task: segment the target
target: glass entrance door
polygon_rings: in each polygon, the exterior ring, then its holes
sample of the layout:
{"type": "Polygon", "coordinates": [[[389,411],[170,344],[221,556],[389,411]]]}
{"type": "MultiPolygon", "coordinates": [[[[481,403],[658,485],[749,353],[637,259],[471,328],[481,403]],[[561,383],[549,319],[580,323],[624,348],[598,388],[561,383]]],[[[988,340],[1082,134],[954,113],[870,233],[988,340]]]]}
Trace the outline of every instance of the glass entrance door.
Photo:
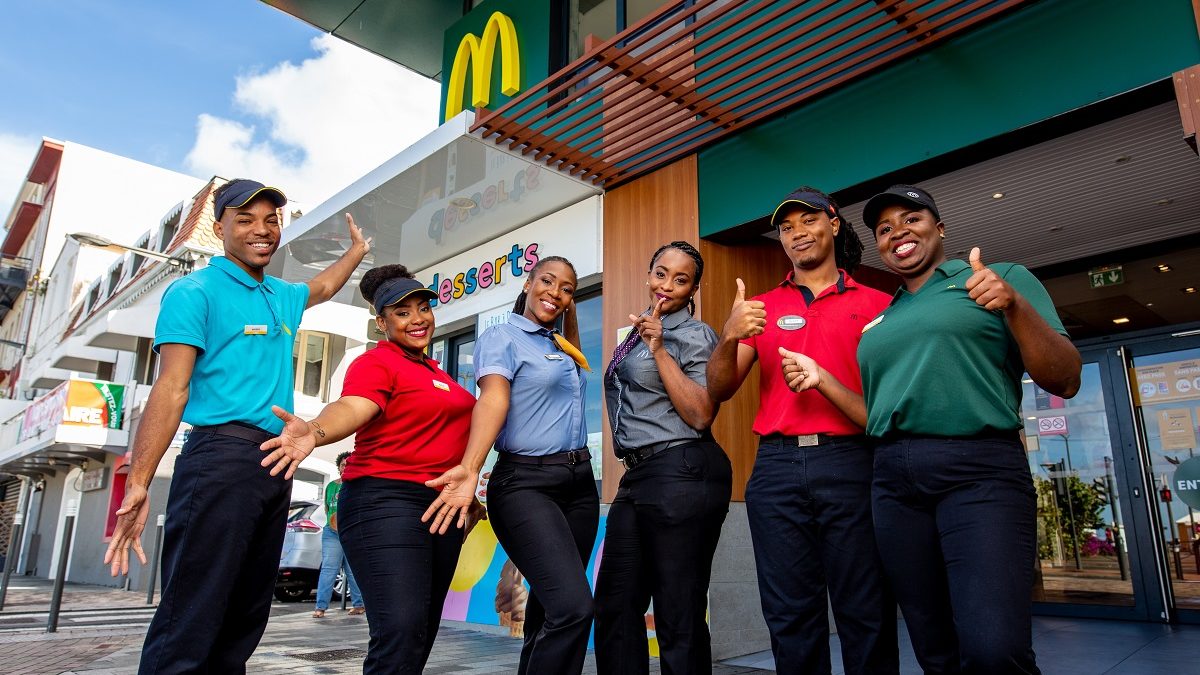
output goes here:
{"type": "Polygon", "coordinates": [[[1141,613],[1135,594],[1134,571],[1130,569],[1127,520],[1123,502],[1126,491],[1119,477],[1120,435],[1112,413],[1118,402],[1111,396],[1109,367],[1104,353],[1085,354],[1080,391],[1069,401],[1043,391],[1026,376],[1023,381],[1022,413],[1025,419],[1024,438],[1030,471],[1036,488],[1038,515],[1038,562],[1034,601],[1045,603],[1106,606],[1125,609],[1116,612],[1132,616],[1141,613]]]}
{"type": "MultiPolygon", "coordinates": [[[[1147,504],[1149,527],[1161,584],[1161,592],[1167,615],[1189,621],[1200,621],[1200,510],[1182,500],[1175,473],[1182,479],[1199,461],[1187,462],[1196,457],[1200,424],[1200,337],[1183,336],[1129,346],[1130,375],[1135,424],[1139,433],[1140,464],[1148,494],[1147,504]]],[[[1195,503],[1190,495],[1182,495],[1195,503]]]]}

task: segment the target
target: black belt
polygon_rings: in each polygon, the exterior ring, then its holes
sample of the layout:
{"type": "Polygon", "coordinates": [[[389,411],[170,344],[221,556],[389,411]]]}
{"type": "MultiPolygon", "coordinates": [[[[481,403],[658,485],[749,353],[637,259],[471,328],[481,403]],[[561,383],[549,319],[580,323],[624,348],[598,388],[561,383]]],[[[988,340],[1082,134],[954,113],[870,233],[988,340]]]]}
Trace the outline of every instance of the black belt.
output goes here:
{"type": "Polygon", "coordinates": [[[587,448],[579,449],[545,455],[526,455],[500,451],[498,461],[510,462],[520,464],[543,465],[573,465],[583,463],[590,463],[591,455],[587,448]]]}
{"type": "Polygon", "coordinates": [[[622,455],[617,458],[627,471],[647,460],[654,455],[669,449],[683,445],[697,442],[704,439],[695,438],[691,439],[677,439],[651,444],[634,449],[622,450],[622,455]]]}
{"type": "Polygon", "coordinates": [[[833,435],[821,433],[815,434],[797,435],[769,434],[761,437],[761,442],[770,442],[788,446],[809,447],[826,444],[831,442],[864,438],[860,435],[833,435]]]}
{"type": "Polygon", "coordinates": [[[203,432],[226,436],[248,441],[261,445],[265,441],[275,438],[278,434],[271,433],[254,426],[234,423],[225,423],[225,424],[205,426],[194,426],[190,432],[203,432]]]}

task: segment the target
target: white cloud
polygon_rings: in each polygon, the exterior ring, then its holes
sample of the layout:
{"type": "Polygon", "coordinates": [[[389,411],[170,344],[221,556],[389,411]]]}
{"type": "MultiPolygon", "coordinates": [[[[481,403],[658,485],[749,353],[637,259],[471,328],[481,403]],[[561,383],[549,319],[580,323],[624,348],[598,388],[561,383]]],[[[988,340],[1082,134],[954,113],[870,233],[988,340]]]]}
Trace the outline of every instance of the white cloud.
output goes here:
{"type": "Polygon", "coordinates": [[[40,139],[32,137],[0,132],[0,227],[3,227],[3,219],[7,218],[14,201],[23,187],[26,175],[35,157],[40,139]]]}
{"type": "Polygon", "coordinates": [[[184,161],[190,173],[201,176],[250,177],[282,187],[296,204],[307,211],[437,127],[439,84],[329,35],[320,36],[311,42],[318,55],[299,64],[284,62],[267,71],[238,78],[234,104],[258,123],[252,125],[207,114],[198,117],[196,142],[184,161]]]}

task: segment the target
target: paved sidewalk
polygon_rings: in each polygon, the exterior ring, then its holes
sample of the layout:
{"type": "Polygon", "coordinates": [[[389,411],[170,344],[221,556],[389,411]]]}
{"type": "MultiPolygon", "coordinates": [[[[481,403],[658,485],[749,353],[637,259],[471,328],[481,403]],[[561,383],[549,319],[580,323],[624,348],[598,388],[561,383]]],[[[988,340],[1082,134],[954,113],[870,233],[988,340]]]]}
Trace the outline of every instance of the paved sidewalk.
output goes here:
{"type": "MultiPolygon", "coordinates": [[[[68,584],[59,632],[50,635],[44,632],[50,585],[47,581],[22,578],[14,582],[0,620],[0,673],[18,675],[72,673],[80,675],[131,675],[136,672],[143,638],[150,618],[143,594],[99,587],[68,584]]],[[[1200,647],[1200,626],[1172,626],[1150,623],[1036,617],[1033,622],[1034,644],[1041,670],[1049,675],[1078,674],[1140,675],[1194,672],[1200,647]]],[[[366,619],[361,616],[348,616],[335,605],[323,620],[311,619],[312,603],[275,603],[263,641],[247,666],[250,673],[359,674],[368,639],[366,619]]],[[[486,675],[515,673],[521,644],[501,628],[444,621],[425,673],[486,675]]],[[[770,653],[759,653],[713,665],[715,675],[761,674],[774,671],[770,653]]],[[[920,673],[901,621],[901,674],[920,673]]],[[[842,673],[837,636],[831,638],[834,675],[842,673]]],[[[585,673],[595,674],[594,657],[589,653],[585,673]]],[[[657,660],[651,660],[651,673],[659,673],[657,660]]]]}

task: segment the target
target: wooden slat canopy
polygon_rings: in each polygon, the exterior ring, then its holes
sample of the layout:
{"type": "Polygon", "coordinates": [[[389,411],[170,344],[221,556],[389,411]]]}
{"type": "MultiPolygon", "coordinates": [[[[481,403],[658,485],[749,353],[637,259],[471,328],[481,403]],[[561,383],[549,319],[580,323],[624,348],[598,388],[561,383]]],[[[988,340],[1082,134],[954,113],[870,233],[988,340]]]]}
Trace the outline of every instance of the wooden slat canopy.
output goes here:
{"type": "Polygon", "coordinates": [[[833,89],[845,85],[1028,2],[1021,0],[679,0],[667,3],[635,25],[593,49],[571,65],[493,111],[479,110],[471,131],[608,189],[672,162],[741,129],[763,121],[833,89]]]}

